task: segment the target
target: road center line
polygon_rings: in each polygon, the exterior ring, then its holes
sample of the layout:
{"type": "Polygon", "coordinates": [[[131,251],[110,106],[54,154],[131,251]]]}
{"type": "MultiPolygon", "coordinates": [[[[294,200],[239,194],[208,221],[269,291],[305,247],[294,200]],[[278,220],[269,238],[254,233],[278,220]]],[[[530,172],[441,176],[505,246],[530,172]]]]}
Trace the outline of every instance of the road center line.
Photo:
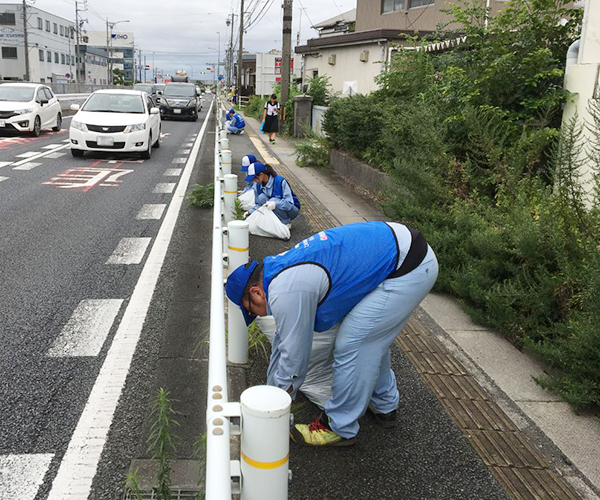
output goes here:
{"type": "Polygon", "coordinates": [[[119,299],[90,299],[81,301],[64,327],[47,354],[51,357],[97,356],[102,348],[123,302],[119,299]]]}
{"type": "Polygon", "coordinates": [[[212,102],[185,169],[162,224],[112,343],[57,473],[47,500],[78,500],[88,497],[113,417],[131,365],[132,360],[170,243],[177,220],[208,123],[212,108],[212,102]]]}

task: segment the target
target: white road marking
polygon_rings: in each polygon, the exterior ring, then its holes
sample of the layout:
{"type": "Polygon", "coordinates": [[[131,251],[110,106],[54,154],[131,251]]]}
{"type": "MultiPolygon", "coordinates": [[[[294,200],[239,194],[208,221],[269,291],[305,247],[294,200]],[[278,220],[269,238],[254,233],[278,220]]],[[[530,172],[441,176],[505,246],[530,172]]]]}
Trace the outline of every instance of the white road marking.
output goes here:
{"type": "Polygon", "coordinates": [[[57,473],[47,500],[80,500],[88,497],[113,417],[123,389],[157,283],[169,246],[177,220],[208,123],[212,107],[212,103],[177,189],[170,204],[160,229],[106,357],[57,473]]]}
{"type": "Polygon", "coordinates": [[[144,204],[142,208],[138,214],[136,218],[140,220],[154,219],[158,220],[161,219],[165,209],[166,209],[167,204],[144,204]]]}
{"type": "Polygon", "coordinates": [[[137,264],[141,263],[151,239],[150,237],[142,237],[140,238],[122,238],[117,247],[111,256],[107,261],[106,264],[126,265],[137,264]]]}
{"type": "Polygon", "coordinates": [[[157,184],[153,191],[153,193],[172,193],[175,188],[176,184],[177,183],[161,183],[157,184]]]}
{"type": "Polygon", "coordinates": [[[37,155],[41,153],[35,151],[29,151],[15,156],[18,158],[29,158],[37,155]]]}
{"type": "Polygon", "coordinates": [[[195,144],[192,142],[184,144],[184,147],[191,147],[195,144]]]}
{"type": "Polygon", "coordinates": [[[59,142],[58,144],[53,144],[44,146],[40,149],[46,149],[50,150],[55,149],[62,146],[59,142]]]}
{"type": "Polygon", "coordinates": [[[0,168],[7,166],[12,164],[14,162],[0,162],[0,168]]]}
{"type": "Polygon", "coordinates": [[[26,171],[31,170],[36,167],[43,164],[42,163],[28,162],[27,162],[13,168],[13,170],[22,170],[26,171]]]}
{"type": "Polygon", "coordinates": [[[44,477],[54,456],[51,454],[31,454],[29,455],[0,455],[0,498],[5,499],[33,500],[37,495],[39,488],[43,483],[44,477]]]}
{"type": "Polygon", "coordinates": [[[174,158],[172,161],[173,164],[185,164],[187,160],[187,158],[174,158]]]}
{"type": "Polygon", "coordinates": [[[69,147],[69,144],[61,146],[60,146],[51,151],[41,152],[43,153],[38,154],[27,159],[22,160],[18,162],[14,163],[14,166],[19,166],[29,161],[39,158],[44,157],[50,154],[53,152],[64,149],[69,147]]]}
{"type": "Polygon", "coordinates": [[[97,356],[102,348],[123,302],[119,299],[91,299],[81,301],[64,327],[47,355],[53,357],[97,356]]]}
{"type": "Polygon", "coordinates": [[[66,155],[66,153],[62,153],[55,152],[51,153],[44,157],[47,158],[56,159],[62,157],[66,155]]]}
{"type": "Polygon", "coordinates": [[[177,154],[184,155],[189,155],[191,149],[182,149],[177,152],[177,154]]]}
{"type": "Polygon", "coordinates": [[[117,160],[111,160],[107,162],[110,164],[118,163],[117,162],[117,160]]]}
{"type": "Polygon", "coordinates": [[[0,182],[4,181],[9,179],[9,177],[1,177],[0,175],[0,182]]]}
{"type": "Polygon", "coordinates": [[[182,169],[180,168],[170,168],[165,171],[164,176],[180,176],[182,171],[182,169]]]}

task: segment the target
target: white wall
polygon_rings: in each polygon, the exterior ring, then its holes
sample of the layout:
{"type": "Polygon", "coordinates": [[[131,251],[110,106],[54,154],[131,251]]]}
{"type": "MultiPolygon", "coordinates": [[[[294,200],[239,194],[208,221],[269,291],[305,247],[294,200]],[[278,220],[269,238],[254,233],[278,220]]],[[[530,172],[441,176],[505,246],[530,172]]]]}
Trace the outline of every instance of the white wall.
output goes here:
{"type": "MultiPolygon", "coordinates": [[[[267,53],[256,53],[256,83],[255,94],[260,95],[270,95],[273,91],[273,87],[277,82],[277,78],[282,76],[280,70],[275,68],[277,59],[282,57],[280,52],[271,52],[267,53]]],[[[300,66],[301,62],[301,57],[293,54],[294,66],[293,74],[295,78],[300,78],[301,74],[300,66]]]]}
{"type": "Polygon", "coordinates": [[[374,80],[376,76],[380,74],[383,69],[383,61],[387,52],[385,41],[381,45],[376,42],[373,43],[320,49],[318,55],[306,55],[304,61],[304,84],[313,76],[315,70],[319,76],[329,76],[333,91],[342,93],[345,81],[357,81],[358,93],[367,94],[378,88],[374,80]],[[360,56],[363,51],[369,51],[367,62],[360,62],[360,56]],[[329,64],[329,57],[335,55],[335,65],[329,64]]]}

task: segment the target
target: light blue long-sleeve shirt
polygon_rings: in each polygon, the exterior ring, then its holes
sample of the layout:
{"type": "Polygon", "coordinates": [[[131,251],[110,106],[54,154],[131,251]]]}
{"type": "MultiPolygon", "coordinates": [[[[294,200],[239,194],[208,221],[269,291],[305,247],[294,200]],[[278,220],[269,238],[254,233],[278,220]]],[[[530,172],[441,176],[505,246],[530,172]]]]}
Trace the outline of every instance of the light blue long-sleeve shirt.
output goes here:
{"type": "Polygon", "coordinates": [[[294,202],[291,187],[285,178],[282,183],[282,197],[273,197],[274,176],[270,176],[269,180],[265,186],[261,186],[259,183],[255,182],[253,187],[255,195],[255,206],[250,211],[251,214],[253,212],[265,203],[260,201],[266,197],[270,201],[274,201],[276,208],[286,212],[290,210],[294,207],[294,202]],[[261,194],[265,196],[261,198],[261,194]]]}

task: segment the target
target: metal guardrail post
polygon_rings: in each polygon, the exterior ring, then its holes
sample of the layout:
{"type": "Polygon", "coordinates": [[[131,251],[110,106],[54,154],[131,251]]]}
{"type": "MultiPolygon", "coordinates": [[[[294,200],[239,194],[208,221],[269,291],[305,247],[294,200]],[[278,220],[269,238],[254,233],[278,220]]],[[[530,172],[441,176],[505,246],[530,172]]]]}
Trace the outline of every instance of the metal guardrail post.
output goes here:
{"type": "MultiPolygon", "coordinates": [[[[248,330],[239,307],[229,301],[228,306],[228,359],[231,363],[244,364],[248,363],[248,330]]],[[[235,220],[228,223],[229,244],[228,247],[228,269],[230,273],[239,267],[249,261],[249,226],[248,222],[235,220]]]]}
{"type": "Polygon", "coordinates": [[[241,448],[242,500],[286,500],[288,496],[288,487],[290,475],[289,466],[289,435],[291,396],[281,389],[270,386],[254,386],[244,391],[240,398],[242,421],[241,448]]]}

